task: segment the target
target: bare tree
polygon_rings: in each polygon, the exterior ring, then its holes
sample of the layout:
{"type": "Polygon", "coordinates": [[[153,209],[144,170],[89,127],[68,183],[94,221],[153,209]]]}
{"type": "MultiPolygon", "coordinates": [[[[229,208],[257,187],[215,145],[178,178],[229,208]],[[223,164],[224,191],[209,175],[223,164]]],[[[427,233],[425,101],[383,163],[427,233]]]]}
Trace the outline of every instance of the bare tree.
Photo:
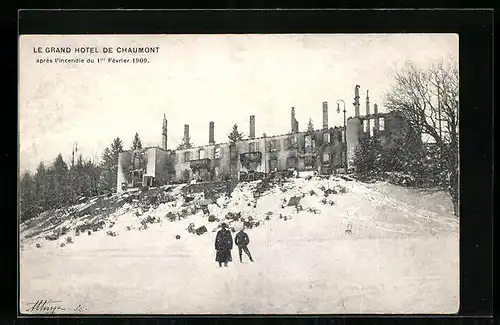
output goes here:
{"type": "Polygon", "coordinates": [[[416,131],[420,134],[425,142],[432,143],[438,148],[442,165],[447,173],[447,185],[454,204],[455,215],[458,215],[458,163],[459,95],[459,78],[457,62],[450,60],[446,62],[440,60],[426,69],[420,69],[411,62],[407,62],[403,68],[395,74],[395,82],[390,90],[386,95],[386,107],[390,110],[402,112],[416,131]]]}

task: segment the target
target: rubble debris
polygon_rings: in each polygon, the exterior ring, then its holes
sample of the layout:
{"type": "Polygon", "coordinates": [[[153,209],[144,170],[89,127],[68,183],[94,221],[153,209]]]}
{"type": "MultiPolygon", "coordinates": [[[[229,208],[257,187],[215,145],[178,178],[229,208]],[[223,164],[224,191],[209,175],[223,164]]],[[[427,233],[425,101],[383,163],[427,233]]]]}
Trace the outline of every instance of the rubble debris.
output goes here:
{"type": "Polygon", "coordinates": [[[195,225],[194,223],[190,223],[186,229],[189,233],[193,233],[193,235],[196,231],[195,230],[195,225]]]}
{"type": "Polygon", "coordinates": [[[352,234],[352,225],[350,224],[348,224],[346,229],[345,232],[347,234],[352,234]]]}
{"type": "Polygon", "coordinates": [[[321,204],[322,203],[326,205],[327,203],[327,199],[325,198],[321,200],[321,204]]]}
{"type": "Polygon", "coordinates": [[[321,211],[316,208],[307,208],[307,212],[310,212],[316,214],[321,213],[319,212],[321,211]]]}
{"type": "Polygon", "coordinates": [[[273,212],[271,211],[269,211],[265,214],[269,216],[273,214],[273,212]]]}
{"type": "Polygon", "coordinates": [[[303,209],[302,205],[298,204],[295,208],[296,208],[296,212],[299,212],[303,210],[303,209]]]}
{"type": "Polygon", "coordinates": [[[159,220],[154,217],[148,215],[148,216],[141,220],[141,225],[151,224],[156,223],[157,223],[161,220],[159,220]]]}
{"type": "Polygon", "coordinates": [[[36,244],[36,248],[41,248],[42,247],[41,244],[37,243],[36,244]]]}
{"type": "Polygon", "coordinates": [[[331,206],[335,205],[334,201],[330,200],[329,202],[328,200],[328,204],[332,205],[331,206]]]}
{"type": "Polygon", "coordinates": [[[130,231],[131,229],[130,225],[129,227],[128,225],[126,228],[127,231],[130,231]]]}
{"type": "Polygon", "coordinates": [[[60,246],[60,247],[64,247],[67,245],[65,243],[61,243],[60,246]]]}
{"type": "Polygon", "coordinates": [[[181,236],[180,235],[176,235],[175,237],[177,240],[181,238],[181,236]]]}
{"type": "Polygon", "coordinates": [[[91,235],[91,231],[89,229],[87,233],[89,234],[87,235],[91,235]]]}
{"type": "Polygon", "coordinates": [[[73,242],[72,237],[67,237],[66,240],[67,245],[68,244],[72,244],[73,242]]]}
{"type": "Polygon", "coordinates": [[[50,235],[46,235],[45,238],[47,240],[53,241],[58,239],[59,237],[58,235],[52,234],[50,235]]]}
{"type": "Polygon", "coordinates": [[[293,196],[295,197],[291,197],[287,205],[288,206],[295,206],[295,208],[298,204],[299,205],[301,198],[302,197],[293,196]]]}
{"type": "Polygon", "coordinates": [[[337,191],[334,189],[326,189],[324,192],[324,196],[326,197],[330,195],[331,194],[337,194],[337,191]]]}
{"type": "Polygon", "coordinates": [[[177,215],[171,212],[168,212],[166,216],[167,219],[172,222],[178,219],[179,219],[181,218],[177,215]]]}
{"type": "Polygon", "coordinates": [[[265,220],[269,221],[270,220],[270,216],[268,214],[265,218],[265,220]]]}
{"type": "Polygon", "coordinates": [[[206,231],[207,233],[207,228],[204,226],[202,226],[198,228],[195,231],[195,232],[197,235],[201,235],[205,233],[206,231]]]}
{"type": "Polygon", "coordinates": [[[117,236],[116,232],[111,231],[107,231],[107,233],[105,233],[109,236],[113,236],[111,237],[117,236]]]}
{"type": "Polygon", "coordinates": [[[216,221],[216,217],[213,215],[211,215],[208,217],[208,221],[211,222],[215,222],[216,221]]]}
{"type": "Polygon", "coordinates": [[[346,187],[342,186],[340,187],[339,188],[339,192],[344,194],[345,193],[349,192],[348,191],[346,187]]]}
{"type": "Polygon", "coordinates": [[[314,190],[310,190],[309,195],[310,193],[310,196],[316,195],[315,191],[314,190]]]}

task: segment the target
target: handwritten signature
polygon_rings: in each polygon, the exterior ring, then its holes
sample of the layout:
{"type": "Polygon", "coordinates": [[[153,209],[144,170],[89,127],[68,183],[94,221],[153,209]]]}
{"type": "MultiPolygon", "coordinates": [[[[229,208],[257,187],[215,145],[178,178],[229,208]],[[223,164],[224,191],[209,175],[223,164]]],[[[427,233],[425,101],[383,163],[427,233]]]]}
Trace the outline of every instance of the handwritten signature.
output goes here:
{"type": "Polygon", "coordinates": [[[64,308],[62,305],[62,301],[58,301],[50,299],[41,299],[34,302],[28,303],[29,308],[26,309],[26,312],[34,313],[53,314],[59,312],[74,313],[85,312],[86,308],[79,304],[79,305],[74,308],[64,308]]]}

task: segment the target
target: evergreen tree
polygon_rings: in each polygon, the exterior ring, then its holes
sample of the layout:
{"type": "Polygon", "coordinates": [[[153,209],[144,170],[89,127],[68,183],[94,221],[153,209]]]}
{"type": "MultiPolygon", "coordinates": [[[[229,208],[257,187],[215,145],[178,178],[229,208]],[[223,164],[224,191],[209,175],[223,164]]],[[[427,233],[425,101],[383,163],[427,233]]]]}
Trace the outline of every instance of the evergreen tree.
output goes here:
{"type": "Polygon", "coordinates": [[[22,222],[36,216],[37,211],[36,207],[35,186],[34,178],[32,176],[29,171],[23,173],[20,184],[20,196],[19,206],[20,218],[22,222]]]}
{"type": "Polygon", "coordinates": [[[83,183],[84,184],[83,188],[82,195],[88,197],[96,196],[100,194],[99,190],[101,169],[100,167],[96,165],[90,160],[84,162],[83,169],[84,180],[83,183]]]}
{"type": "Polygon", "coordinates": [[[189,135],[186,137],[188,138],[184,137],[182,138],[182,142],[178,145],[177,150],[189,149],[194,147],[195,146],[191,143],[191,139],[189,135]]]}
{"type": "MultiPolygon", "coordinates": [[[[123,145],[121,139],[117,137],[113,141],[109,147],[105,148],[102,156],[100,184],[100,190],[107,192],[112,191],[112,192],[116,191],[117,181],[118,161],[119,153],[123,151],[123,145]]],[[[132,146],[132,148],[141,149],[142,145],[139,138],[137,132],[132,146]]]]}
{"type": "MultiPolygon", "coordinates": [[[[137,132],[136,132],[134,136],[131,149],[134,150],[138,149],[142,149],[142,143],[139,136],[137,132]]],[[[116,138],[115,140],[119,140],[119,141],[121,145],[121,140],[118,139],[120,138],[116,138]]]]}
{"type": "Polygon", "coordinates": [[[310,117],[308,123],[307,127],[307,131],[314,131],[314,128],[313,123],[311,118],[310,117]]]}
{"type": "Polygon", "coordinates": [[[34,204],[37,211],[42,211],[48,208],[47,198],[48,192],[48,182],[47,171],[43,162],[40,162],[37,168],[36,172],[34,176],[34,204]]]}
{"type": "Polygon", "coordinates": [[[67,164],[65,163],[61,154],[56,157],[52,167],[48,169],[49,187],[48,199],[49,201],[49,208],[59,208],[69,203],[71,199],[71,187],[69,174],[69,170],[67,164]]]}
{"type": "Polygon", "coordinates": [[[70,169],[71,187],[71,203],[75,203],[78,198],[82,195],[84,184],[84,179],[85,177],[83,167],[84,164],[82,155],[80,154],[77,159],[74,166],[70,169]]]}
{"type": "Polygon", "coordinates": [[[234,123],[232,132],[229,135],[228,133],[228,137],[231,143],[235,143],[235,142],[243,140],[243,138],[244,134],[239,132],[238,131],[238,127],[236,123],[235,125],[234,123]]]}
{"type": "Polygon", "coordinates": [[[380,158],[381,152],[381,148],[379,143],[375,137],[366,137],[360,139],[358,145],[355,150],[354,157],[354,165],[356,166],[356,170],[359,175],[365,177],[371,175],[373,171],[377,168],[376,163],[380,158]]]}

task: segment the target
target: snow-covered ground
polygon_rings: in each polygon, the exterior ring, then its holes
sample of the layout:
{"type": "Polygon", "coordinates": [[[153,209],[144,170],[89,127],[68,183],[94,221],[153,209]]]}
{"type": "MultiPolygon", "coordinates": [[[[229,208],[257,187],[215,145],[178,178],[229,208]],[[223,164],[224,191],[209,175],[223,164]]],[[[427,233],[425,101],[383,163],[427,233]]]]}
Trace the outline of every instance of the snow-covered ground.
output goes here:
{"type": "Polygon", "coordinates": [[[233,259],[228,268],[219,268],[215,261],[214,241],[218,222],[210,223],[202,212],[176,222],[167,221],[165,213],[179,209],[179,202],[166,203],[138,218],[127,205],[113,215],[116,237],[106,235],[107,229],[87,235],[73,236],[74,243],[59,248],[60,241],[31,240],[23,245],[20,264],[20,294],[21,310],[28,309],[29,303],[42,299],[58,300],[60,305],[71,313],[205,314],[362,313],[453,313],[458,311],[459,291],[459,252],[458,221],[452,214],[451,202],[444,193],[424,193],[383,183],[367,184],[339,179],[325,180],[297,179],[264,193],[254,208],[252,189],[257,183],[238,185],[230,199],[218,199],[219,206],[209,205],[210,212],[221,219],[229,210],[263,221],[259,226],[247,231],[250,237],[249,248],[256,262],[251,264],[244,254],[243,265],[239,263],[237,248],[232,251],[233,259]],[[290,207],[281,208],[282,200],[294,195],[300,195],[303,210],[299,212],[290,207]],[[162,222],[151,224],[147,230],[137,230],[141,218],[147,215],[159,217],[162,222]],[[188,233],[186,229],[190,222],[208,227],[208,232],[200,236],[188,233]],[[348,192],[328,195],[326,205],[321,202],[325,197],[320,187],[339,189],[344,186],[348,192]],[[321,213],[310,213],[307,208],[317,208],[321,213]],[[278,218],[279,214],[293,217],[286,220],[278,218]],[[273,212],[269,221],[264,218],[269,211],[273,212]],[[34,243],[42,243],[42,248],[36,248],[34,243]],[[345,233],[346,228],[352,228],[352,233],[345,233]]]}

